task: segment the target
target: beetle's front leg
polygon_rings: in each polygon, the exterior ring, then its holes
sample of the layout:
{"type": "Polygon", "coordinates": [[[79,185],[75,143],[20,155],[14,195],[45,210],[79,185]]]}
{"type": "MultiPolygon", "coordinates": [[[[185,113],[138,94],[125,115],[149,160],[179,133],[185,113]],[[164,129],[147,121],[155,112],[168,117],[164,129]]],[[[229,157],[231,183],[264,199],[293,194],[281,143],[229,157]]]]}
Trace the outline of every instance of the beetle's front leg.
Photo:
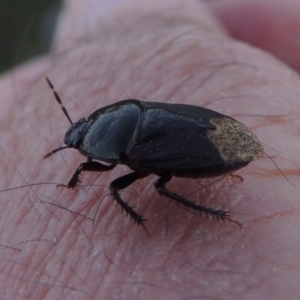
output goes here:
{"type": "Polygon", "coordinates": [[[89,161],[80,164],[76,170],[72,177],[68,183],[67,188],[74,189],[78,184],[80,182],[79,177],[81,173],[81,172],[85,171],[98,172],[103,172],[108,171],[112,169],[116,166],[116,164],[106,165],[103,164],[95,161],[87,160],[89,161]]]}

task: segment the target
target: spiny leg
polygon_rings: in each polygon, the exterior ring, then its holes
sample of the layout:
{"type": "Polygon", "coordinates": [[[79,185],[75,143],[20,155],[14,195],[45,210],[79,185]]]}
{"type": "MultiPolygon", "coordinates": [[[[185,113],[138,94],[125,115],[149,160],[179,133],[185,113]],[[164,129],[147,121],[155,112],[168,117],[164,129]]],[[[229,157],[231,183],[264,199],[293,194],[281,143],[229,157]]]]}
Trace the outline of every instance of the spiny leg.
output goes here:
{"type": "Polygon", "coordinates": [[[145,177],[149,175],[148,173],[144,173],[134,172],[129,174],[128,174],[118,178],[113,181],[110,185],[110,190],[112,195],[117,202],[121,207],[138,225],[143,224],[143,223],[146,219],[141,216],[127,203],[122,199],[118,192],[118,191],[126,188],[130,185],[137,180],[145,177]]]}
{"type": "Polygon", "coordinates": [[[76,187],[80,181],[79,178],[80,174],[84,171],[99,172],[103,172],[108,171],[112,169],[116,166],[116,164],[106,165],[94,161],[88,160],[89,161],[80,164],[76,170],[72,177],[68,183],[67,188],[71,188],[72,189],[76,187]]]}
{"type": "Polygon", "coordinates": [[[167,197],[170,198],[175,201],[180,205],[186,208],[190,209],[206,216],[210,216],[213,218],[220,220],[230,220],[229,215],[228,217],[228,212],[218,209],[216,209],[209,207],[199,205],[180,196],[170,191],[166,188],[166,183],[170,181],[172,177],[172,176],[168,174],[166,175],[162,175],[155,183],[155,187],[158,193],[167,197]]]}

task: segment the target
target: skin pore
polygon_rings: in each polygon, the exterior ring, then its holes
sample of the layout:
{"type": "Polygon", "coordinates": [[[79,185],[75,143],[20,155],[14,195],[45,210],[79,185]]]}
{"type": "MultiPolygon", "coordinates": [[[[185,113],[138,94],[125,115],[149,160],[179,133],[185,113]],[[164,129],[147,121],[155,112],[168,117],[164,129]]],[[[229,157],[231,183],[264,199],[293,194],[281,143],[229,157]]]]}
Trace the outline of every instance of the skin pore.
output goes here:
{"type": "Polygon", "coordinates": [[[0,83],[2,107],[1,132],[1,189],[39,183],[39,185],[2,192],[0,197],[1,215],[0,221],[1,239],[1,293],[4,298],[39,299],[256,299],[291,299],[300,294],[299,281],[299,175],[299,138],[300,88],[298,75],[289,67],[265,52],[230,38],[222,21],[226,22],[224,9],[213,5],[214,15],[203,2],[177,0],[171,4],[166,1],[154,1],[147,5],[128,0],[114,6],[95,1],[68,1],[61,19],[51,53],[2,76],[0,83]],[[89,116],[96,109],[126,98],[137,98],[142,100],[191,104],[208,107],[241,121],[255,133],[267,152],[296,188],[287,181],[267,157],[255,161],[237,173],[244,181],[228,176],[203,190],[200,184],[190,179],[174,179],[167,185],[169,189],[202,204],[229,210],[232,218],[243,224],[241,229],[233,223],[212,221],[187,212],[157,194],[153,186],[156,177],[152,176],[138,181],[121,194],[141,214],[147,218],[146,229],[138,227],[117,208],[109,195],[108,185],[113,179],[130,172],[125,166],[119,166],[110,172],[99,174],[83,173],[82,186],[73,191],[55,185],[66,184],[79,164],[86,159],[75,150],[66,149],[43,161],[44,154],[61,145],[69,123],[61,111],[44,79],[45,74],[51,79],[73,121],[89,116]]]}

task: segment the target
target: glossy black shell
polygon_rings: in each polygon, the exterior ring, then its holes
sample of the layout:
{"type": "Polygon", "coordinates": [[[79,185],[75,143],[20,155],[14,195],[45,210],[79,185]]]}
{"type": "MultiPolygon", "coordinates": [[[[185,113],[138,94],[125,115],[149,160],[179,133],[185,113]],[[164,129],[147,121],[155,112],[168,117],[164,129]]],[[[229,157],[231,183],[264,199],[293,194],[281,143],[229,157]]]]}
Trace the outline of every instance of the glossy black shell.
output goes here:
{"type": "Polygon", "coordinates": [[[181,104],[172,104],[153,102],[144,102],[130,98],[99,109],[92,113],[87,120],[81,119],[72,125],[65,136],[65,143],[74,148],[78,149],[80,153],[89,158],[115,164],[124,164],[135,170],[145,170],[160,175],[163,170],[170,172],[175,176],[186,177],[206,177],[217,176],[241,168],[259,155],[244,159],[243,155],[231,159],[223,155],[220,146],[208,136],[208,132],[214,132],[217,128],[211,120],[226,119],[234,124],[243,125],[229,117],[209,109],[201,107],[181,104]]]}

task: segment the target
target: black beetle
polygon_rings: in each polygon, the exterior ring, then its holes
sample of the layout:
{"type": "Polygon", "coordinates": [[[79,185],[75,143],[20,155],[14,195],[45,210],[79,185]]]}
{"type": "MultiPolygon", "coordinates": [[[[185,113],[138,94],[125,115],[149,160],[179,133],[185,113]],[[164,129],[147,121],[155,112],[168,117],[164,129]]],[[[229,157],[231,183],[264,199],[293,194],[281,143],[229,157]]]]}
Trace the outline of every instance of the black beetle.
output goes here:
{"type": "Polygon", "coordinates": [[[169,191],[166,187],[166,183],[170,181],[172,177],[203,178],[219,176],[239,169],[245,166],[255,159],[263,156],[264,150],[257,138],[247,127],[232,118],[209,109],[190,105],[148,102],[132,99],[120,101],[97,110],[86,119],[82,118],[75,123],[72,122],[50,80],[46,77],[47,81],[63,111],[72,125],[65,134],[64,142],[67,146],[58,148],[45,155],[44,159],[59,151],[66,148],[75,148],[83,155],[87,157],[87,161],[80,164],[66,187],[74,189],[80,181],[79,176],[83,170],[97,172],[112,170],[117,164],[124,164],[134,171],[111,182],[110,187],[111,194],[116,201],[137,224],[141,224],[146,220],[141,216],[121,198],[118,191],[126,188],[137,180],[153,174],[160,177],[155,183],[155,187],[158,193],[170,198],[180,205],[199,213],[221,220],[229,219],[228,212],[221,210],[199,205],[169,191]],[[98,160],[110,163],[108,166],[93,160],[98,160]]]}

